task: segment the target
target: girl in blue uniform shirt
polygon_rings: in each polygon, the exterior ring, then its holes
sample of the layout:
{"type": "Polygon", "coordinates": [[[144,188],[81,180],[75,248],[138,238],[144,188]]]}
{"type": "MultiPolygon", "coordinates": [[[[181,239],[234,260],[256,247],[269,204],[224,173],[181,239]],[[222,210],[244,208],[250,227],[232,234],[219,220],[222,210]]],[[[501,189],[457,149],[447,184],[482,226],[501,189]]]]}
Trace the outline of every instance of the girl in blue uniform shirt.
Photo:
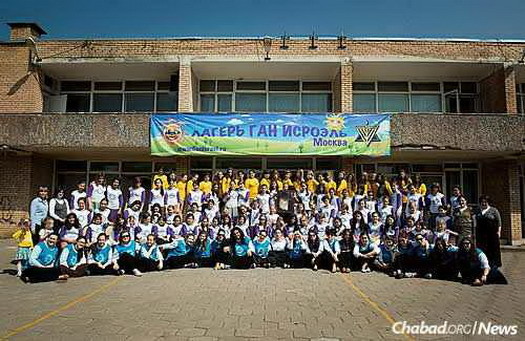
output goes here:
{"type": "Polygon", "coordinates": [[[413,252],[414,258],[414,270],[417,276],[424,277],[428,279],[432,278],[432,275],[430,271],[430,253],[431,249],[430,244],[423,234],[418,233],[415,237],[415,242],[413,252]]]}
{"type": "Polygon", "coordinates": [[[488,276],[490,272],[490,268],[487,256],[479,249],[475,247],[475,245],[469,237],[466,237],[461,240],[459,249],[457,255],[457,264],[463,283],[475,286],[481,286],[487,283],[488,276]]]}
{"type": "Polygon", "coordinates": [[[369,236],[365,233],[361,233],[359,238],[359,242],[355,245],[353,253],[355,259],[357,264],[356,265],[361,268],[361,272],[366,273],[371,272],[371,268],[380,252],[378,246],[370,240],[369,236]]]}
{"type": "Polygon", "coordinates": [[[303,268],[305,265],[305,256],[307,248],[307,243],[304,241],[302,236],[299,231],[295,231],[291,240],[289,240],[286,247],[288,253],[289,263],[292,268],[303,268]]]}
{"type": "Polygon", "coordinates": [[[217,270],[225,269],[229,261],[229,242],[226,238],[225,230],[219,229],[216,237],[211,244],[211,248],[212,256],[214,260],[215,264],[214,269],[217,270]]]}
{"type": "Polygon", "coordinates": [[[68,244],[61,252],[59,260],[60,269],[62,274],[65,278],[72,277],[80,277],[85,275],[88,266],[87,261],[87,257],[85,248],[86,244],[86,238],[80,235],[77,239],[75,244],[68,244]]]}
{"type": "Polygon", "coordinates": [[[340,250],[339,259],[339,263],[340,269],[342,273],[348,273],[351,271],[353,264],[353,252],[355,243],[351,231],[348,229],[344,229],[341,234],[341,238],[339,241],[340,250]]]}
{"type": "Polygon", "coordinates": [[[340,248],[339,242],[336,238],[336,234],[334,230],[330,229],[326,231],[326,239],[322,240],[323,245],[322,262],[325,268],[329,269],[332,273],[336,273],[339,260],[340,248]]]}
{"type": "Polygon", "coordinates": [[[207,232],[201,231],[198,235],[194,245],[193,252],[195,262],[194,263],[194,267],[213,267],[213,261],[211,247],[211,241],[208,236],[207,232]]]}
{"type": "Polygon", "coordinates": [[[194,241],[194,234],[189,234],[184,237],[179,236],[174,239],[171,243],[165,244],[161,246],[162,250],[167,250],[166,257],[166,267],[172,269],[185,267],[193,262],[192,254],[194,241]]]}
{"type": "Polygon", "coordinates": [[[413,275],[412,271],[413,257],[413,244],[409,241],[409,237],[407,231],[403,231],[399,233],[398,242],[395,254],[394,264],[393,269],[394,267],[395,277],[398,279],[406,277],[412,277],[413,275]]]}
{"type": "Polygon", "coordinates": [[[146,242],[140,246],[138,254],[140,271],[145,272],[160,270],[159,271],[163,269],[163,256],[158,245],[156,243],[156,238],[154,234],[149,234],[146,238],[146,242]]]}
{"type": "Polygon", "coordinates": [[[379,246],[380,252],[374,264],[376,268],[390,275],[394,276],[395,274],[393,269],[393,265],[395,257],[395,246],[394,239],[388,235],[379,246]]]}
{"type": "Polygon", "coordinates": [[[42,282],[68,278],[60,274],[60,270],[57,266],[58,254],[59,250],[57,246],[58,236],[55,232],[48,236],[46,240],[39,243],[33,248],[29,258],[29,268],[25,269],[22,273],[21,279],[25,282],[42,282]]]}
{"type": "Polygon", "coordinates": [[[131,273],[138,277],[143,276],[139,269],[139,262],[137,257],[137,253],[140,247],[140,245],[131,239],[129,232],[124,232],[120,234],[119,242],[115,248],[118,254],[119,274],[131,273]]]}
{"type": "Polygon", "coordinates": [[[430,266],[432,277],[433,278],[444,280],[454,280],[458,277],[458,272],[456,264],[457,247],[448,244],[444,238],[438,238],[435,242],[434,246],[431,250],[429,259],[431,264],[430,266]]]}
{"type": "Polygon", "coordinates": [[[106,234],[102,233],[97,236],[97,242],[91,246],[90,252],[88,256],[88,271],[90,275],[103,275],[118,274],[118,269],[117,256],[114,249],[108,242],[106,234]]]}
{"type": "Polygon", "coordinates": [[[271,243],[269,239],[265,230],[261,230],[257,236],[253,239],[254,251],[255,249],[254,256],[254,262],[256,266],[270,268],[270,262],[268,256],[270,249],[270,245],[271,243]]]}
{"type": "Polygon", "coordinates": [[[253,254],[254,248],[250,238],[244,235],[241,229],[237,228],[233,228],[231,232],[230,246],[231,260],[231,264],[232,268],[241,269],[246,269],[250,268],[253,263],[253,254]]]}

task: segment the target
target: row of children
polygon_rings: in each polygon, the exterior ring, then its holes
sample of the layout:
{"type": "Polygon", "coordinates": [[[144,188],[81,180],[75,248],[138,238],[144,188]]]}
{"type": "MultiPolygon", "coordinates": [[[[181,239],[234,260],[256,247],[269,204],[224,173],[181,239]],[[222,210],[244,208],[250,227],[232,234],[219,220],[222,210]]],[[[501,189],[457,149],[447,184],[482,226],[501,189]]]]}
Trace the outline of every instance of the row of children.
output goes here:
{"type": "Polygon", "coordinates": [[[416,234],[414,241],[410,241],[406,232],[399,234],[398,242],[389,236],[379,245],[373,242],[366,232],[362,232],[356,243],[349,229],[344,229],[338,238],[335,229],[328,229],[324,240],[312,229],[304,237],[298,229],[286,237],[281,229],[276,230],[271,239],[263,229],[252,240],[237,226],[230,231],[230,239],[225,232],[222,228],[212,240],[204,230],[196,236],[190,232],[184,237],[178,236],[165,244],[158,244],[155,234],[148,234],[143,243],[133,239],[128,231],[120,233],[117,244],[112,244],[105,232],[97,235],[96,242],[88,246],[86,237],[80,236],[72,243],[58,248],[59,236],[53,232],[33,248],[24,245],[20,242],[33,243],[27,219],[15,235],[19,242],[16,260],[19,265],[19,276],[25,281],[36,282],[88,275],[121,274],[130,273],[140,277],[144,271],[157,271],[166,268],[195,267],[211,267],[222,269],[230,267],[244,269],[258,267],[309,267],[315,270],[325,268],[333,272],[340,270],[343,274],[356,269],[366,273],[375,268],[397,278],[417,276],[453,280],[460,274],[463,281],[476,285],[486,283],[490,268],[486,255],[472,245],[470,238],[462,239],[459,249],[439,238],[431,245],[422,234],[416,234]]]}

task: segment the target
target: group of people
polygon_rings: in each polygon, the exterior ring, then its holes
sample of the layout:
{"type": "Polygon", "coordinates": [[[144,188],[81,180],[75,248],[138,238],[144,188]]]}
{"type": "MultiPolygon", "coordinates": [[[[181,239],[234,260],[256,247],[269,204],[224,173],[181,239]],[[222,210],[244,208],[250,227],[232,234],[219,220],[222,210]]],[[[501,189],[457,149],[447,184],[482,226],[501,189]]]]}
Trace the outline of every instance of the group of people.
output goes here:
{"type": "Polygon", "coordinates": [[[20,229],[13,235],[19,245],[15,260],[19,276],[25,281],[36,282],[88,275],[121,274],[127,273],[139,276],[148,271],[187,267],[240,268],[269,267],[326,269],[333,272],[381,271],[397,278],[418,277],[458,280],[475,285],[482,285],[490,279],[489,272],[502,266],[499,245],[501,219],[498,210],[491,206],[488,196],[482,196],[476,208],[469,206],[459,187],[454,187],[452,195],[447,199],[438,184],[426,186],[417,174],[413,176],[404,171],[392,178],[377,174],[362,173],[359,177],[340,170],[335,176],[331,173],[316,173],[311,170],[246,172],[230,169],[214,174],[180,174],[159,172],[153,176],[151,189],[143,188],[141,178],[135,178],[131,186],[124,190],[118,178],[108,179],[101,173],[90,184],[80,181],[67,199],[65,189],[59,188],[50,200],[47,187],[40,187],[37,197],[30,204],[30,218],[20,222],[20,229]]]}

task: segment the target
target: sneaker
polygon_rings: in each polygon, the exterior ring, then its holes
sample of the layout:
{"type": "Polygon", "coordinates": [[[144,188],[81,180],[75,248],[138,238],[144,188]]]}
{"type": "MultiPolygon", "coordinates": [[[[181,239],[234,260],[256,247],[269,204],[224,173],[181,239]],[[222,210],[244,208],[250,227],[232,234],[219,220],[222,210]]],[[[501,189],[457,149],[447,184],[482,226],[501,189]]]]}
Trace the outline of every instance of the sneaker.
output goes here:
{"type": "Polygon", "coordinates": [[[481,280],[477,279],[472,283],[472,286],[483,286],[483,282],[481,280]]]}
{"type": "Polygon", "coordinates": [[[400,271],[399,271],[395,274],[395,278],[397,279],[401,279],[405,277],[404,273],[403,273],[400,271]]]}
{"type": "Polygon", "coordinates": [[[137,269],[133,269],[132,271],[134,276],[141,277],[143,275],[142,272],[137,269]]]}
{"type": "Polygon", "coordinates": [[[428,273],[424,275],[424,278],[427,279],[432,279],[432,274],[430,273],[428,273]]]}
{"type": "Polygon", "coordinates": [[[22,276],[22,272],[20,271],[18,271],[15,276],[17,277],[21,277],[22,276]]]}
{"type": "Polygon", "coordinates": [[[25,283],[30,283],[30,281],[29,277],[25,276],[21,276],[20,279],[25,283]]]}
{"type": "Polygon", "coordinates": [[[407,272],[404,277],[409,278],[414,278],[416,275],[416,273],[411,272],[407,272]]]}
{"type": "Polygon", "coordinates": [[[250,268],[255,269],[256,268],[256,264],[254,263],[253,262],[250,266],[250,268]]]}
{"type": "Polygon", "coordinates": [[[117,271],[117,275],[121,276],[125,274],[125,270],[121,269],[120,269],[117,271]]]}
{"type": "Polygon", "coordinates": [[[66,274],[62,275],[60,275],[57,280],[60,281],[65,281],[70,277],[66,274]]]}
{"type": "Polygon", "coordinates": [[[318,266],[316,265],[313,266],[313,271],[317,271],[318,270],[318,266]]]}

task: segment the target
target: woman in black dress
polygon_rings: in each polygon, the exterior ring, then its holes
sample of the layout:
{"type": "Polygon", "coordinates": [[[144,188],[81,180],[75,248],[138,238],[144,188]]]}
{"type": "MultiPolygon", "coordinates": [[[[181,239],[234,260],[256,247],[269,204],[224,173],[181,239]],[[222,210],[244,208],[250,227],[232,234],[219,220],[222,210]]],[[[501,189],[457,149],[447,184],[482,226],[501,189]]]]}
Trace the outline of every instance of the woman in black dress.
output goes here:
{"type": "Polygon", "coordinates": [[[477,248],[481,249],[486,255],[489,261],[491,267],[502,267],[500,247],[501,219],[499,211],[494,207],[490,206],[490,198],[487,196],[480,196],[479,201],[480,207],[475,216],[476,225],[475,234],[477,248]]]}

